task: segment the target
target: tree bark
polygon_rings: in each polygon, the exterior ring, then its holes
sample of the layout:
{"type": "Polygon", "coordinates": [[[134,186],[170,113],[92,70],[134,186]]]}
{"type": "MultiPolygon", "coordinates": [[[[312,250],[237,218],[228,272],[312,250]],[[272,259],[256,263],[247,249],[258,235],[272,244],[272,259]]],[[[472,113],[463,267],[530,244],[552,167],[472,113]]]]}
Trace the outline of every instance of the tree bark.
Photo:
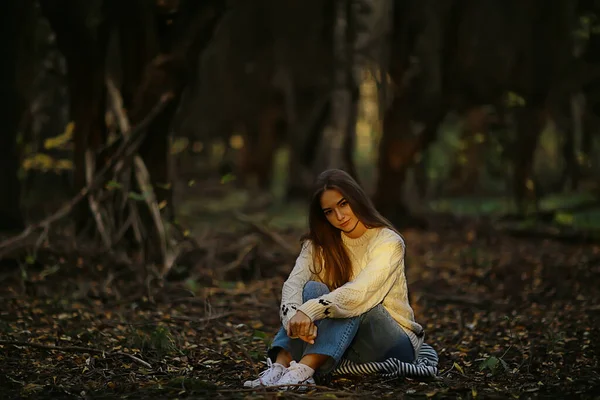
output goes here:
{"type": "Polygon", "coordinates": [[[380,143],[378,165],[379,170],[374,202],[380,212],[398,227],[409,225],[416,222],[407,207],[403,195],[408,170],[414,163],[416,156],[427,148],[430,143],[435,139],[438,126],[441,121],[441,117],[434,117],[422,133],[416,134],[412,131],[411,122],[409,111],[408,99],[401,97],[396,97],[384,116],[383,133],[380,143]]]}
{"type": "Polygon", "coordinates": [[[118,12],[119,54],[121,61],[121,93],[125,109],[131,112],[136,93],[140,86],[145,68],[158,54],[159,50],[158,35],[155,19],[155,6],[150,2],[143,0],[129,0],[118,5],[118,12]]]}
{"type": "Polygon", "coordinates": [[[35,35],[34,2],[30,0],[5,0],[0,3],[0,21],[5,30],[0,37],[0,50],[2,54],[0,62],[0,119],[3,131],[0,135],[0,186],[2,193],[0,197],[0,231],[7,230],[18,230],[23,228],[24,224],[20,208],[21,184],[17,175],[20,165],[17,147],[17,139],[21,117],[25,111],[29,100],[27,87],[33,78],[30,65],[26,65],[26,51],[31,50],[35,35]]]}
{"type": "MultiPolygon", "coordinates": [[[[107,135],[105,120],[106,98],[106,56],[111,22],[110,5],[106,1],[94,2],[80,2],[76,0],[41,0],[42,10],[56,35],[57,43],[66,60],[69,101],[70,119],[76,124],[73,135],[74,147],[74,164],[73,183],[75,191],[79,191],[86,186],[85,167],[85,154],[88,149],[96,150],[106,143],[107,135]]],[[[90,219],[90,211],[86,204],[82,204],[74,211],[78,230],[82,230],[90,219]]],[[[98,159],[98,167],[102,166],[103,160],[98,159]]]]}
{"type": "Polygon", "coordinates": [[[130,119],[133,125],[144,117],[164,93],[171,92],[174,97],[170,105],[163,110],[149,129],[147,138],[140,148],[140,154],[149,171],[158,202],[166,201],[171,217],[174,213],[172,199],[172,190],[169,157],[169,143],[171,123],[185,88],[195,76],[201,54],[212,38],[215,30],[225,10],[224,2],[217,0],[188,0],[181,2],[178,14],[172,24],[172,30],[162,33],[169,36],[169,40],[159,37],[162,49],[171,51],[166,54],[160,54],[146,66],[142,79],[135,93],[130,119]]]}
{"type": "Polygon", "coordinates": [[[374,197],[374,202],[382,214],[397,226],[401,226],[415,222],[406,205],[403,196],[408,169],[413,166],[418,155],[425,150],[436,137],[438,127],[444,115],[442,104],[442,81],[443,21],[444,11],[439,10],[438,3],[424,0],[418,3],[402,2],[394,2],[390,61],[389,72],[395,87],[395,91],[392,103],[384,115],[383,132],[380,144],[378,167],[378,180],[374,197]],[[410,61],[410,55],[418,55],[422,67],[416,80],[410,61]],[[420,132],[413,132],[412,121],[421,121],[426,127],[420,132]],[[411,31],[413,20],[417,21],[418,34],[411,31]]]}
{"type": "Polygon", "coordinates": [[[333,39],[334,69],[333,74],[333,87],[331,97],[331,118],[330,125],[323,133],[323,137],[317,155],[315,166],[317,174],[326,169],[335,168],[343,169],[354,174],[351,157],[348,157],[350,135],[353,130],[351,125],[355,123],[354,119],[356,115],[352,110],[352,90],[356,85],[353,74],[353,56],[354,48],[353,43],[351,2],[346,0],[335,0],[333,39]]]}

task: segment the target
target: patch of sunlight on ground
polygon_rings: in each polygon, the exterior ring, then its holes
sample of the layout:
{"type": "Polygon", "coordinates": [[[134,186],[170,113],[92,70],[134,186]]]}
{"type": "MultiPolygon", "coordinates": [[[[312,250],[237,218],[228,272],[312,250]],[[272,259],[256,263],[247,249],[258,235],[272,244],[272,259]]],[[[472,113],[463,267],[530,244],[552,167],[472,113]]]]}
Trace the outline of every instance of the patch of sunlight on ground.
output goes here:
{"type": "MultiPolygon", "coordinates": [[[[505,197],[490,198],[457,198],[441,199],[430,202],[430,209],[435,212],[444,212],[458,215],[475,217],[476,216],[489,216],[500,215],[510,213],[516,211],[511,200],[505,197]]],[[[554,223],[564,226],[569,226],[577,229],[592,230],[600,230],[600,207],[572,212],[557,212],[554,223]]],[[[545,198],[540,201],[540,210],[545,211],[558,210],[576,206],[594,201],[594,196],[589,193],[556,194],[545,198]]],[[[530,227],[536,224],[534,219],[523,221],[523,228],[530,227]]]]}
{"type": "Polygon", "coordinates": [[[555,222],[560,225],[570,226],[576,228],[588,230],[600,230],[600,208],[583,211],[576,213],[558,213],[555,218],[555,222]]]}
{"type": "Polygon", "coordinates": [[[581,204],[591,202],[595,200],[595,196],[591,193],[587,192],[581,193],[567,193],[551,195],[543,198],[540,202],[540,208],[543,210],[553,210],[557,209],[564,208],[574,207],[581,204]]]}

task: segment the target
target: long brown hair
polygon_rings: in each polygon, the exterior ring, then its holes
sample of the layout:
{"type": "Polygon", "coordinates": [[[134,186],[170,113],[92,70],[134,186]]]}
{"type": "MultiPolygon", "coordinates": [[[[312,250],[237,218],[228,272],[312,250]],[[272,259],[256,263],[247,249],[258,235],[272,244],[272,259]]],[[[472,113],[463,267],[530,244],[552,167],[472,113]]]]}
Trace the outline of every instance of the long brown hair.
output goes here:
{"type": "Polygon", "coordinates": [[[370,199],[354,178],[343,170],[331,169],[323,172],[319,175],[315,183],[315,187],[309,208],[309,232],[303,236],[302,241],[311,240],[313,247],[313,260],[311,271],[315,275],[320,276],[324,283],[332,290],[345,284],[352,278],[352,265],[348,254],[343,243],[340,230],[329,223],[321,207],[321,196],[327,190],[333,189],[339,191],[348,202],[355,216],[368,228],[387,227],[398,233],[391,223],[378,212],[370,199]]]}

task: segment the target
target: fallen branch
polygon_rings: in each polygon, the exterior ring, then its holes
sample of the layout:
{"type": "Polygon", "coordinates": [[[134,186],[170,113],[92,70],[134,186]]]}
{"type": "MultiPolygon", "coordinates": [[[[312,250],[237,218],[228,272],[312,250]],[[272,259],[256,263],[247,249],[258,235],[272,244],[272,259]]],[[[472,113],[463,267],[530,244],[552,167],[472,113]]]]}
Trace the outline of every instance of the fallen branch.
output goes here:
{"type": "Polygon", "coordinates": [[[250,225],[258,231],[269,238],[287,252],[290,256],[297,256],[298,250],[289,245],[280,235],[257,222],[252,220],[251,218],[239,212],[234,215],[240,221],[246,223],[250,225]]]}
{"type": "Polygon", "coordinates": [[[168,253],[167,244],[167,236],[161,216],[158,204],[150,179],[150,175],[141,157],[136,155],[134,158],[134,173],[139,189],[146,193],[144,198],[158,235],[158,244],[157,248],[160,252],[160,258],[163,264],[160,276],[164,277],[171,268],[175,259],[174,255],[168,253]]]}
{"type": "Polygon", "coordinates": [[[171,316],[171,319],[174,320],[187,321],[199,323],[204,322],[206,322],[223,318],[234,314],[234,312],[225,312],[227,313],[218,314],[206,317],[201,318],[197,318],[184,316],[171,316]]]}
{"type": "Polygon", "coordinates": [[[257,243],[252,243],[244,248],[238,255],[235,260],[229,263],[223,267],[218,269],[219,275],[223,276],[227,273],[240,267],[242,263],[247,256],[251,251],[257,247],[257,243]]]}
{"type": "Polygon", "coordinates": [[[103,183],[105,176],[117,163],[123,156],[129,154],[139,146],[146,133],[146,129],[156,116],[160,113],[173,97],[172,93],[166,93],[161,96],[160,101],[152,110],[130,133],[127,137],[123,139],[120,145],[117,149],[109,158],[103,167],[94,177],[89,184],[78,192],[73,198],[54,213],[40,221],[30,225],[21,233],[3,241],[0,244],[0,259],[10,251],[18,248],[21,243],[37,230],[41,228],[45,228],[69,214],[75,206],[83,200],[93,191],[103,183]]]}
{"type": "MultiPolygon", "coordinates": [[[[93,194],[89,192],[88,196],[88,200],[92,214],[95,220],[97,228],[99,232],[106,250],[110,249],[111,245],[111,241],[103,222],[100,207],[93,194]]],[[[89,186],[93,179],[93,173],[95,169],[95,158],[91,149],[88,149],[85,153],[85,170],[86,182],[89,186]]]]}
{"type": "Polygon", "coordinates": [[[28,342],[14,341],[0,340],[0,345],[7,345],[22,346],[54,351],[71,352],[79,353],[84,352],[106,355],[118,355],[128,357],[134,361],[143,365],[150,369],[153,367],[149,363],[141,359],[130,354],[119,351],[106,351],[93,348],[78,346],[63,346],[65,347],[50,345],[46,345],[28,342]]]}

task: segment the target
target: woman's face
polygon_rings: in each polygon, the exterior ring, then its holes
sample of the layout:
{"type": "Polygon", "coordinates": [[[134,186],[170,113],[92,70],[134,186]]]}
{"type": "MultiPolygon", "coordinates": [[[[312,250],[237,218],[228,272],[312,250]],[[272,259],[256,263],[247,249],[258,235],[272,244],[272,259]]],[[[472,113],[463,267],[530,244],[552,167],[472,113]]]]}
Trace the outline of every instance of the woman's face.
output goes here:
{"type": "Polygon", "coordinates": [[[340,192],[334,189],[329,189],[324,191],[321,197],[320,202],[323,213],[330,224],[339,229],[351,237],[359,237],[366,229],[360,220],[354,214],[348,202],[340,192]]]}

